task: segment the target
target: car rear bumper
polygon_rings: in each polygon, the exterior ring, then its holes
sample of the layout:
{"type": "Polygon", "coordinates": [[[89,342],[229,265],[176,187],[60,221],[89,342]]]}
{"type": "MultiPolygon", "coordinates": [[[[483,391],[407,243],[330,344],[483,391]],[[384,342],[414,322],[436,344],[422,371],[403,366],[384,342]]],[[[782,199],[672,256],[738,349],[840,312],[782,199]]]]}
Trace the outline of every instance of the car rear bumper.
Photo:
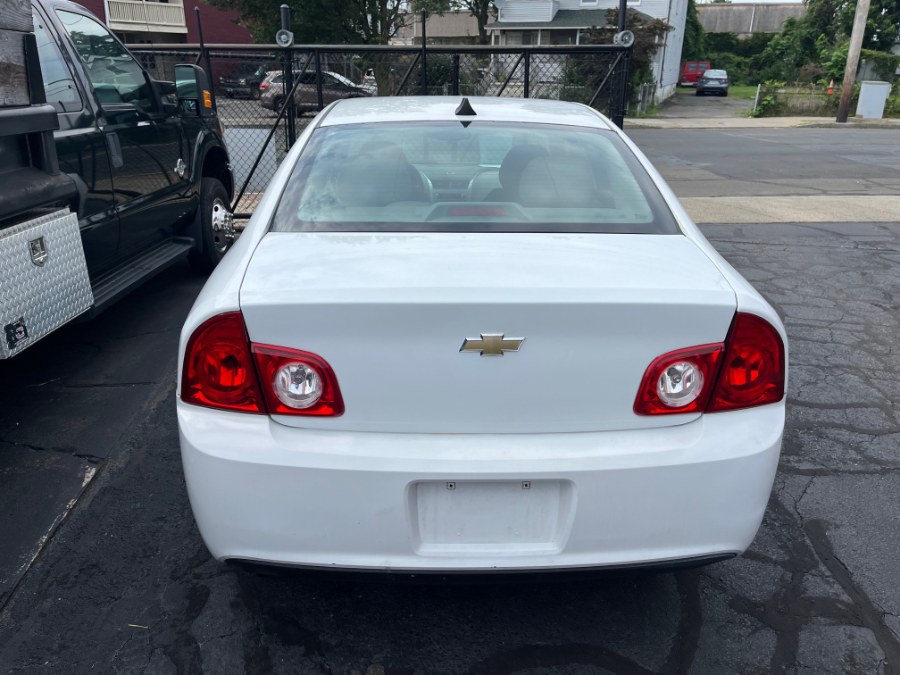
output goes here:
{"type": "Polygon", "coordinates": [[[463,572],[549,570],[646,565],[741,553],[749,546],[759,526],[770,494],[779,455],[784,418],[784,404],[706,416],[681,426],[620,432],[511,435],[400,434],[309,430],[286,427],[266,417],[214,411],[177,402],[182,456],[191,504],[204,541],[217,560],[236,559],[287,565],[376,570],[449,571],[463,572]]]}

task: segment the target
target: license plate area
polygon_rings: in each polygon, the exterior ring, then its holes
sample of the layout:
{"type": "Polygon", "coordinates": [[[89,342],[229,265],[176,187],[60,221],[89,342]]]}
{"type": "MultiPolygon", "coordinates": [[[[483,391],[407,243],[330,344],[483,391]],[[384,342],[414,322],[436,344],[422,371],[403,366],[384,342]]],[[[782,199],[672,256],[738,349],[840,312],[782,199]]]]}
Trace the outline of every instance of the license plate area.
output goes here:
{"type": "Polygon", "coordinates": [[[570,481],[525,479],[494,481],[430,481],[413,483],[410,487],[410,506],[414,545],[420,555],[458,556],[555,554],[561,552],[571,527],[574,502],[574,487],[570,481]]]}

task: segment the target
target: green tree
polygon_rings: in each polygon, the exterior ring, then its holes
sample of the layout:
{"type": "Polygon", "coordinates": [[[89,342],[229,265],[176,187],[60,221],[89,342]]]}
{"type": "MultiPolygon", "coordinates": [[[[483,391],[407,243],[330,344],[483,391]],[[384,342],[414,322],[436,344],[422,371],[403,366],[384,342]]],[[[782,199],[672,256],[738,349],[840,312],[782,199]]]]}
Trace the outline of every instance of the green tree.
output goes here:
{"type": "Polygon", "coordinates": [[[493,0],[454,0],[454,8],[466,10],[476,19],[478,26],[480,44],[486,44],[490,41],[486,29],[486,25],[493,11],[493,0]]]}
{"type": "MultiPolygon", "coordinates": [[[[283,0],[291,9],[291,28],[298,44],[385,44],[412,18],[407,9],[417,12],[439,13],[447,10],[451,4],[451,0],[412,0],[409,5],[401,0],[283,0]]],[[[236,10],[239,16],[239,22],[249,30],[257,42],[273,43],[275,31],[280,27],[279,3],[268,0],[203,0],[209,4],[224,9],[236,10]]]]}
{"type": "MultiPolygon", "coordinates": [[[[633,10],[626,10],[626,28],[634,33],[635,40],[629,64],[629,83],[632,88],[652,81],[652,58],[659,48],[665,44],[665,36],[674,28],[661,19],[645,20],[641,14],[633,10]]],[[[599,28],[591,28],[582,40],[582,44],[611,44],[614,36],[618,31],[618,9],[609,9],[606,15],[606,26],[599,28]]],[[[593,84],[591,80],[606,74],[593,63],[586,62],[587,68],[583,68],[582,76],[587,76],[590,69],[590,77],[585,77],[589,86],[593,84]]]]}
{"type": "Polygon", "coordinates": [[[706,55],[706,47],[704,30],[698,18],[696,7],[695,0],[688,0],[682,55],[682,60],[695,60],[704,59],[706,55]]]}

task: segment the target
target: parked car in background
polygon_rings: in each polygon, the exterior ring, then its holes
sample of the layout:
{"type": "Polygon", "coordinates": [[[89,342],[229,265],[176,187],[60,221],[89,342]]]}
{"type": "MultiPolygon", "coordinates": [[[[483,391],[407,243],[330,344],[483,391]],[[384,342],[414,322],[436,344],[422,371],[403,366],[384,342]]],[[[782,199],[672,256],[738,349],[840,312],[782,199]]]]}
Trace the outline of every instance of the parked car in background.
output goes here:
{"type": "Polygon", "coordinates": [[[228,98],[242,97],[260,99],[260,85],[266,77],[268,71],[264,65],[260,64],[245,63],[239,65],[231,72],[218,78],[220,89],[228,98]]]}
{"type": "Polygon", "coordinates": [[[502,98],[385,97],[336,101],[309,124],[307,142],[295,144],[232,252],[210,278],[188,316],[181,337],[177,412],[187,489],[199,529],[213,557],[335,569],[482,572],[703,564],[737,555],[750,545],[765,512],[778,462],[785,417],[786,334],[776,311],[712,248],[640,151],[608,119],[586,106],[569,102],[502,98]]]}
{"type": "MultiPolygon", "coordinates": [[[[322,80],[323,106],[340,99],[374,96],[375,90],[370,86],[358,85],[342,75],[331,71],[322,71],[322,80]]],[[[306,71],[301,73],[294,73],[294,78],[300,79],[294,95],[297,116],[318,110],[316,76],[315,71],[306,71]]],[[[277,112],[282,106],[287,94],[282,71],[272,71],[260,86],[260,103],[263,107],[277,112]]]]}
{"type": "Polygon", "coordinates": [[[679,80],[680,86],[695,86],[705,71],[710,68],[710,61],[686,61],[682,63],[681,74],[679,80]]]}
{"type": "Polygon", "coordinates": [[[720,94],[724,96],[728,96],[729,82],[727,71],[718,69],[714,70],[707,70],[699,80],[697,85],[696,96],[704,95],[708,93],[720,94]]]}

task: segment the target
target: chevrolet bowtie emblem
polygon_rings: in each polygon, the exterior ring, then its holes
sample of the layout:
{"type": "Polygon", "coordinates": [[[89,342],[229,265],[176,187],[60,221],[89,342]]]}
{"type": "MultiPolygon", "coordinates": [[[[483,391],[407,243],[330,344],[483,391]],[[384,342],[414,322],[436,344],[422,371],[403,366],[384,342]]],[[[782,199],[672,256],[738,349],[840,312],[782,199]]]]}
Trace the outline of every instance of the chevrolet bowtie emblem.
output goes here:
{"type": "Polygon", "coordinates": [[[481,334],[481,338],[466,338],[463,343],[459,351],[462,352],[478,352],[482,356],[503,356],[504,351],[515,352],[519,350],[525,338],[505,338],[503,334],[481,334]]]}

